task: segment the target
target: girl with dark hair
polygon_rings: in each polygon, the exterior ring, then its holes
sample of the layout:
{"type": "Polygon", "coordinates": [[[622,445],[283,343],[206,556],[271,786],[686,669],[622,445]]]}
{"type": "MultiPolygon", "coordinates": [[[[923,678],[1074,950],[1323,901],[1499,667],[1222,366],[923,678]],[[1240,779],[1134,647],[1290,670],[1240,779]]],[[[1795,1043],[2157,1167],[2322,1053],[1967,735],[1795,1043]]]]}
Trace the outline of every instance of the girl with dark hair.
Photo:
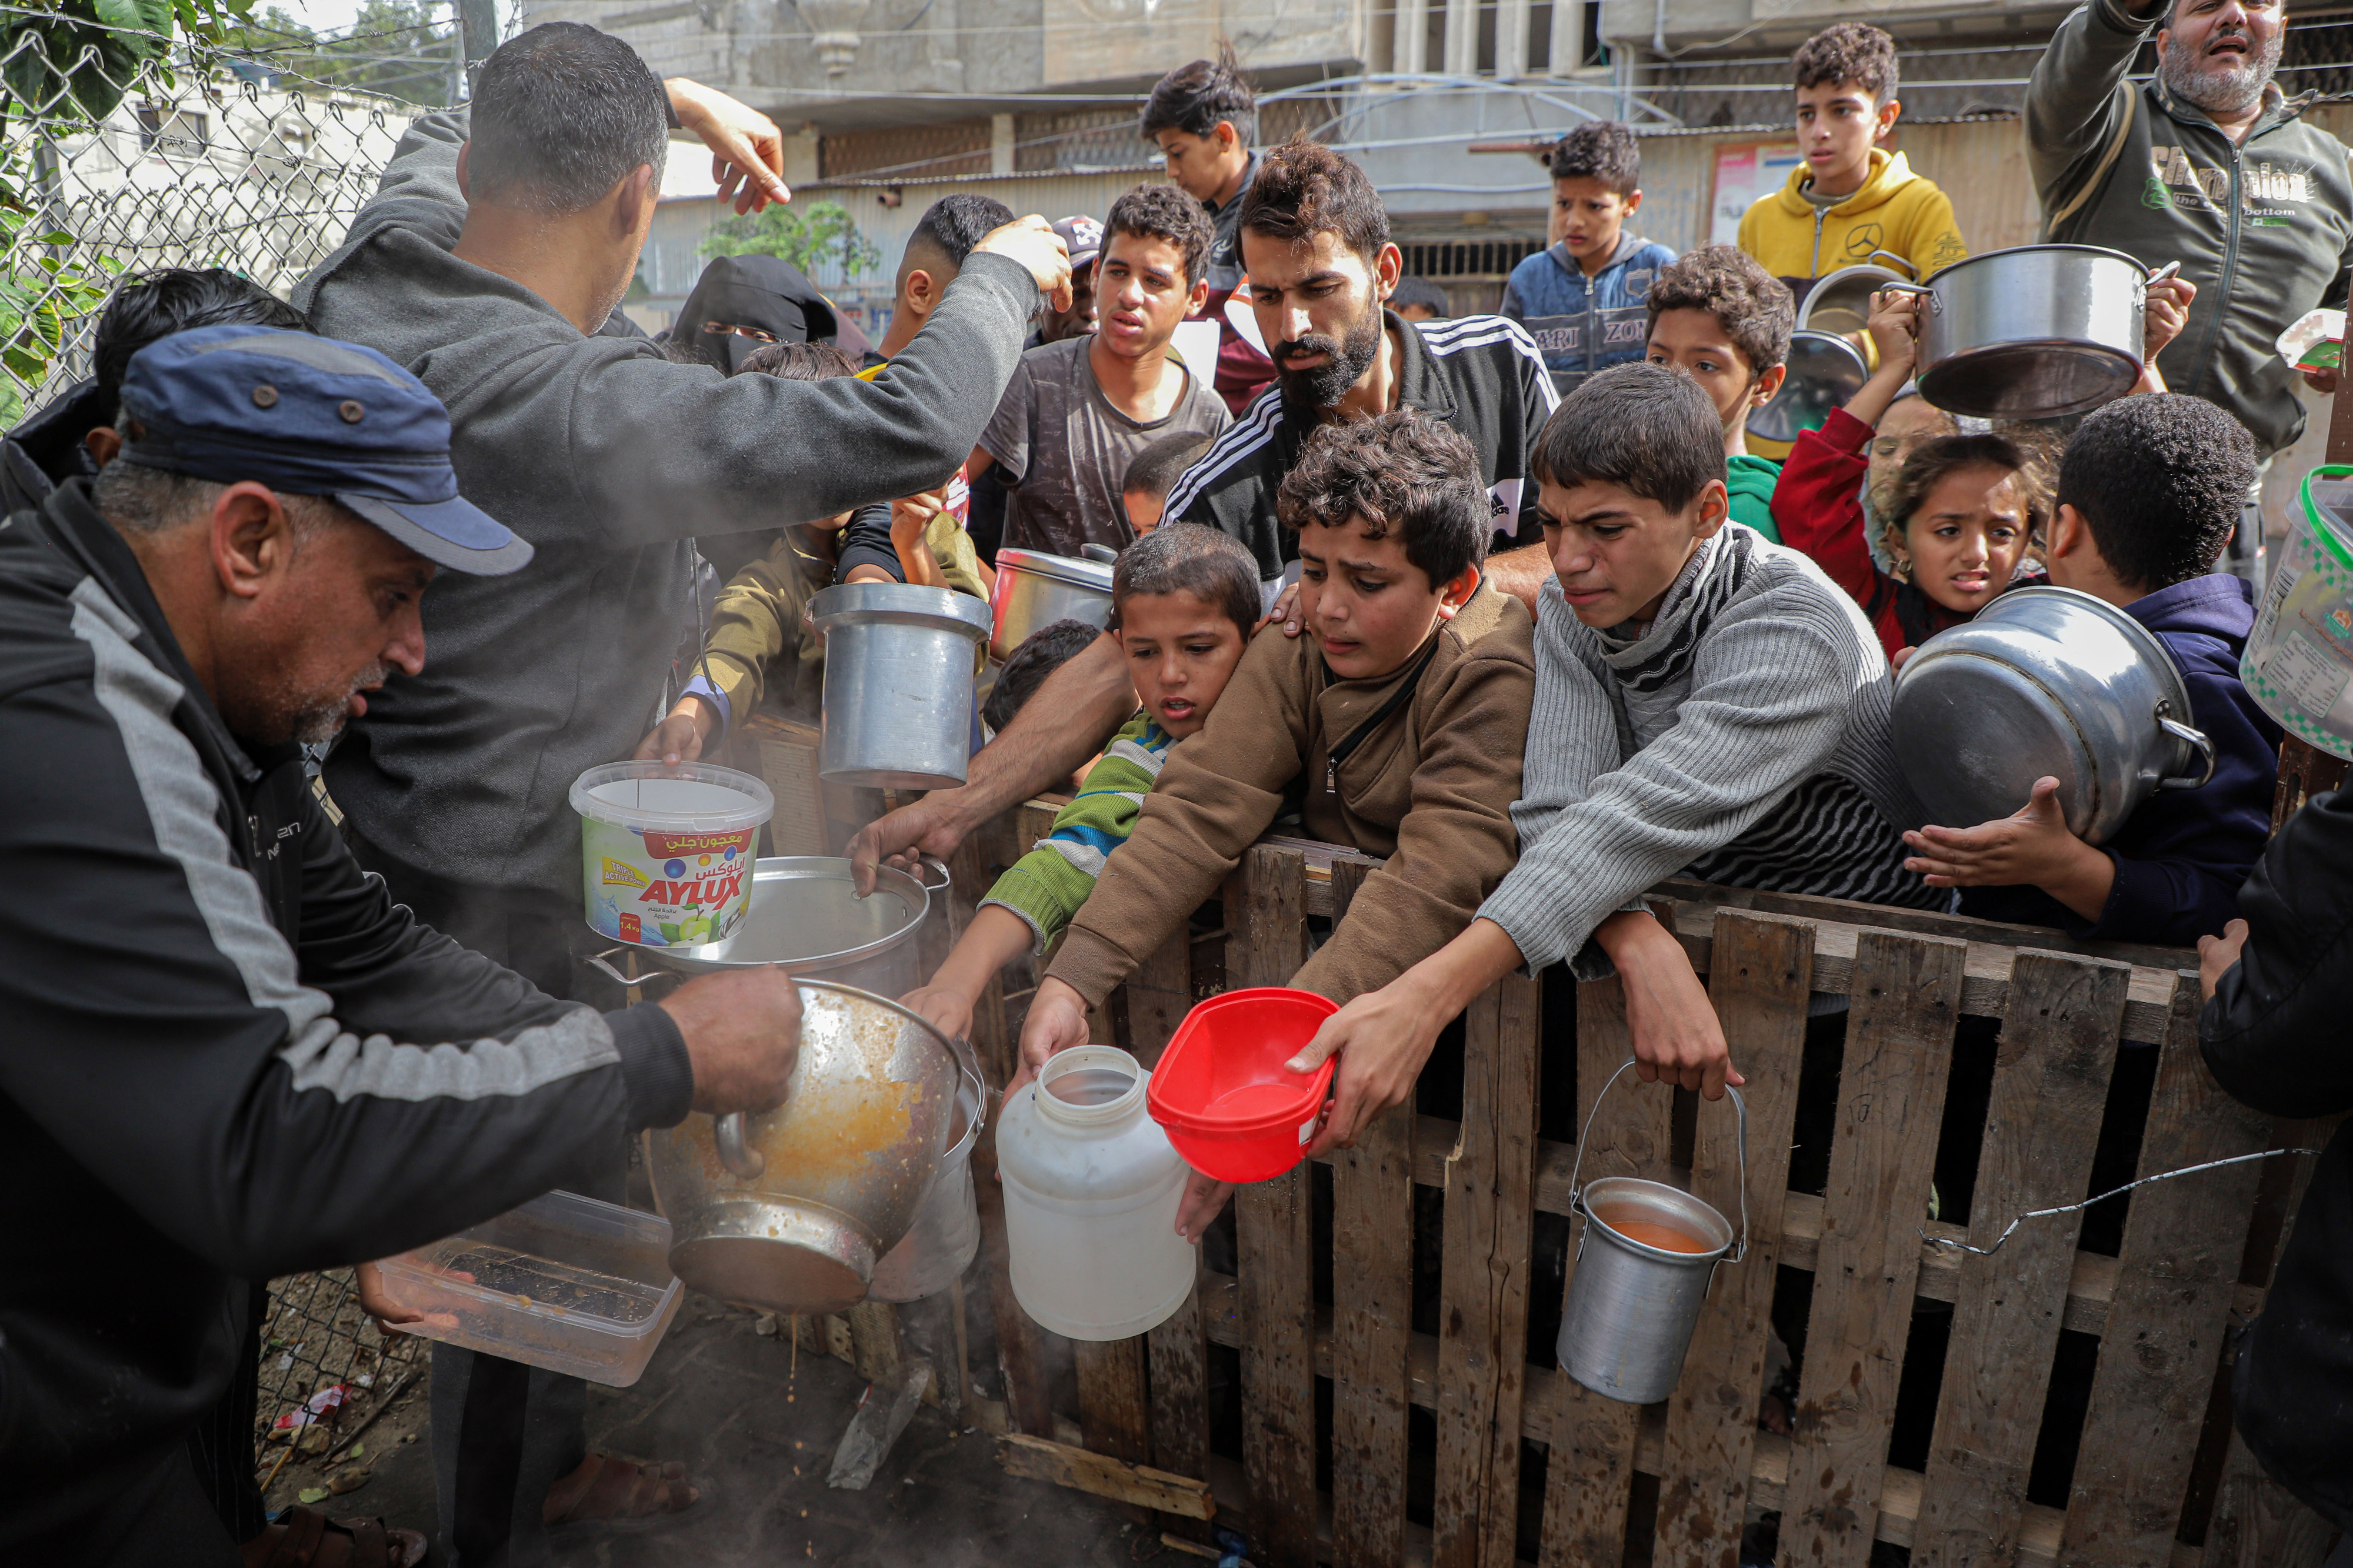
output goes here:
{"type": "Polygon", "coordinates": [[[1905,392],[1914,363],[1913,296],[1892,292],[1875,296],[1869,328],[1879,352],[1879,369],[1858,395],[1820,430],[1800,435],[1771,499],[1782,542],[1809,555],[1862,605],[1889,657],[1971,616],[2016,580],[2041,580],[2028,555],[2048,517],[2047,458],[2031,439],[2015,435],[1956,434],[1954,421],[1905,392]]]}

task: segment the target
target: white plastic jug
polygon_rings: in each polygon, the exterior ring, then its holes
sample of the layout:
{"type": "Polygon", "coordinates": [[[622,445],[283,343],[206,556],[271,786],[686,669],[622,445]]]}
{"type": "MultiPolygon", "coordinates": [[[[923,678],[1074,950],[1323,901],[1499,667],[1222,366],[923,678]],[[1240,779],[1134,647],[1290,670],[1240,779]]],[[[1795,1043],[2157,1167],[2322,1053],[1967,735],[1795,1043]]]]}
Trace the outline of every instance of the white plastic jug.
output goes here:
{"type": "Polygon", "coordinates": [[[1146,1332],[1174,1315],[1194,1287],[1196,1251],[1174,1228],[1187,1178],[1186,1165],[1145,1107],[1149,1075],[1127,1052],[1091,1044],[1051,1058],[1037,1079],[1008,1100],[996,1134],[1013,1290],[1023,1310],[1039,1325],[1073,1340],[1111,1341],[1146,1332]]]}

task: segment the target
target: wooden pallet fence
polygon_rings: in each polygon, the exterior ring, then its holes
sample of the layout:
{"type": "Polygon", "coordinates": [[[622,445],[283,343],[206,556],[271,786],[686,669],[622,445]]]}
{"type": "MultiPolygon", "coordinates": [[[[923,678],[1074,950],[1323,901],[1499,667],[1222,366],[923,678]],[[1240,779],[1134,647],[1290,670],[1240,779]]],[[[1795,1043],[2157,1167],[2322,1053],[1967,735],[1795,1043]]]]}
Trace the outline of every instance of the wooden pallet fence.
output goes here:
{"type": "MultiPolygon", "coordinates": [[[[1542,1075],[1575,1064],[1578,1125],[1592,1117],[1584,1175],[1634,1174],[1686,1187],[1736,1219],[1742,1191],[1730,1110],[1625,1079],[1597,1109],[1595,1098],[1631,1048],[1617,981],[1578,985],[1574,1039],[1546,1040],[1539,985],[1511,976],[1467,1010],[1461,1122],[1394,1110],[1330,1160],[1330,1256],[1317,1258],[1311,1166],[1237,1194],[1238,1275],[1209,1273],[1176,1319],[1134,1342],[1076,1348],[1078,1428],[1093,1452],[1215,1485],[1220,1521],[1246,1528],[1261,1568],[1504,1567],[1523,1560],[1528,1511],[1543,1568],[1737,1567],[1745,1527],[1777,1514],[1781,1565],[1864,1568],[1879,1542],[1909,1547],[1915,1564],[2316,1565],[2331,1533],[2253,1469],[2217,1394],[2230,1323],[2259,1309],[2278,1233],[2252,1225],[2265,1167],[2244,1164],[2135,1193],[2116,1258],[2079,1249],[2077,1215],[2030,1222],[1990,1258],[1936,1246],[1943,1239],[1988,1246],[2019,1212],[2084,1198],[2119,1050],[2155,1051],[2155,1088],[2140,1135],[2139,1174],[2295,1142],[2297,1135],[2222,1096],[2198,1056],[2194,960],[2167,950],[2091,949],[1989,922],[1674,882],[1652,899],[1705,980],[1747,1081],[1749,1257],[1718,1269],[1674,1395],[1644,1410],[1601,1399],[1526,1350],[1536,1215],[1567,1215],[1574,1146],[1537,1136],[1542,1075]],[[2000,1021],[2000,1038],[1967,1227],[1926,1219],[1957,1035],[1969,1015],[2000,1021]],[[1848,1009],[1825,1193],[1790,1191],[1790,1144],[1810,1019],[1828,995],[1848,1009]],[[2027,1493],[2063,1332],[2097,1336],[2098,1354],[2065,1506],[2027,1493]],[[1899,1388],[1916,1302],[1949,1303],[1951,1323],[1924,1471],[1890,1463],[1899,1388]],[[1812,1279],[1792,1433],[1783,1437],[1757,1425],[1778,1271],[1812,1279]],[[1413,1331],[1415,1186],[1440,1194],[1438,1333],[1413,1331]],[[1212,1452],[1210,1361],[1216,1346],[1239,1352],[1240,1455],[1212,1452]],[[1523,1444],[1545,1455],[1543,1494],[1523,1509],[1523,1444]]],[[[1372,861],[1343,849],[1274,839],[1255,847],[1224,892],[1223,971],[1204,969],[1201,937],[1179,932],[1104,1010],[1103,1026],[1147,1063],[1207,988],[1286,982],[1307,953],[1311,919],[1342,917],[1372,861]]],[[[1017,1430],[1054,1435],[1034,1325],[999,1332],[1017,1430]]],[[[977,1027],[994,1068],[1011,1065],[1012,1032],[1002,1019],[977,1027]]],[[[1045,818],[1033,805],[998,855],[1025,847],[1045,818]]]]}

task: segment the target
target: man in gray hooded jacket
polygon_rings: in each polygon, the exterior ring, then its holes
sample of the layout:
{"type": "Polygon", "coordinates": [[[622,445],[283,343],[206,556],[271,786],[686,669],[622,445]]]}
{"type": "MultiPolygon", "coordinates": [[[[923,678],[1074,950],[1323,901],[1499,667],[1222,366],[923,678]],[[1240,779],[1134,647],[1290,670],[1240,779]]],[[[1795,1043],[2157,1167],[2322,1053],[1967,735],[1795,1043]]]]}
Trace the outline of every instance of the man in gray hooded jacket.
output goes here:
{"type": "Polygon", "coordinates": [[[2274,81],[2285,22],[2284,0],[2090,0],[2063,21],[2032,74],[2023,111],[2028,148],[2050,241],[2115,247],[2156,268],[2176,260],[2197,291],[2187,326],[2162,363],[2169,388],[2218,404],[2250,430],[2265,458],[2301,436],[2306,416],[2274,344],[2280,331],[2316,308],[2346,303],[2348,265],[2353,265],[2353,187],[2345,144],[2300,118],[2305,99],[2286,100],[2274,81]],[[2155,37],[2159,70],[2145,83],[2127,79],[2141,46],[2155,37]]]}
{"type": "MultiPolygon", "coordinates": [[[[808,384],[673,363],[616,315],[651,222],[670,125],[695,131],[727,165],[720,195],[744,212],[786,197],[776,128],[734,100],[683,80],[661,83],[622,41],[579,24],[548,23],[507,42],[482,66],[469,110],[425,116],[412,126],[344,242],[295,292],[319,329],[377,349],[415,373],[451,412],[451,460],[467,492],[536,548],[531,566],[488,594],[451,582],[425,609],[432,666],[389,681],[326,764],[354,852],[418,918],[563,997],[597,996],[575,963],[582,920],[579,825],[567,791],[586,767],[627,756],[660,713],[680,635],[693,625],[694,537],[796,524],[940,486],[972,449],[1010,376],[1041,293],[1068,303],[1069,260],[1041,217],[1006,226],[982,241],[918,337],[880,378],[808,384]]],[[[586,1453],[580,1382],[440,1345],[435,1358],[433,1415],[440,1521],[459,1568],[545,1561],[544,1523],[674,1510],[696,1499],[681,1470],[586,1453]]],[[[616,1143],[608,1182],[578,1189],[617,1201],[623,1150],[616,1143]]]]}
{"type": "MultiPolygon", "coordinates": [[[[809,384],[672,363],[649,340],[608,331],[650,223],[672,114],[734,161],[723,199],[743,181],[742,207],[783,198],[774,125],[728,98],[685,81],[659,83],[623,42],[576,24],[550,23],[507,42],[484,64],[469,112],[428,114],[412,126],[345,241],[294,293],[319,329],[376,348],[414,371],[450,407],[460,482],[539,550],[532,568],[496,594],[450,593],[427,612],[437,658],[422,678],[396,680],[327,763],[328,784],[375,865],[404,892],[402,872],[421,873],[433,897],[464,903],[443,928],[480,949],[525,941],[543,919],[579,924],[579,827],[566,796],[586,767],[627,756],[658,716],[674,650],[693,623],[692,538],[798,523],[939,486],[971,450],[1010,375],[1041,293],[1068,290],[1068,260],[1042,219],[1008,226],[984,239],[922,334],[880,379],[809,384]]],[[[575,992],[554,953],[509,959],[557,994],[575,992]]]]}

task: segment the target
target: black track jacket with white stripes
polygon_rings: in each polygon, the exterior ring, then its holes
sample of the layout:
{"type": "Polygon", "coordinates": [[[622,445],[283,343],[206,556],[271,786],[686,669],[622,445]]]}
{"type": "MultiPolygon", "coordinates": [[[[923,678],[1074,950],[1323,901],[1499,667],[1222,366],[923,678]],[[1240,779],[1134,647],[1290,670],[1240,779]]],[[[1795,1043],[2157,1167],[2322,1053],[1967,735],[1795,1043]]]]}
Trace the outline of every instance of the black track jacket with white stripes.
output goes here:
{"type": "MultiPolygon", "coordinates": [[[[1387,322],[1403,347],[1398,379],[1400,403],[1448,422],[1468,437],[1479,454],[1483,481],[1490,489],[1499,538],[1521,544],[1538,542],[1542,535],[1529,458],[1538,434],[1559,399],[1535,342],[1518,323],[1495,315],[1409,323],[1385,310],[1387,322]]],[[[1320,419],[1284,408],[1279,380],[1266,388],[1169,491],[1164,516],[1219,527],[1252,548],[1263,580],[1277,579],[1297,553],[1295,535],[1276,519],[1275,492],[1320,419]]]]}
{"type": "Polygon", "coordinates": [[[119,1518],[227,1386],[248,1280],[382,1257],[453,1233],[597,1170],[633,1128],[677,1121],[690,1109],[692,1068],[674,1022],[650,1005],[607,1016],[542,994],[522,978],[422,926],[357,867],[305,784],[296,747],[250,752],[232,738],[182,653],[134,555],[77,479],[0,525],[0,1562],[105,1562],[119,1518]]]}

